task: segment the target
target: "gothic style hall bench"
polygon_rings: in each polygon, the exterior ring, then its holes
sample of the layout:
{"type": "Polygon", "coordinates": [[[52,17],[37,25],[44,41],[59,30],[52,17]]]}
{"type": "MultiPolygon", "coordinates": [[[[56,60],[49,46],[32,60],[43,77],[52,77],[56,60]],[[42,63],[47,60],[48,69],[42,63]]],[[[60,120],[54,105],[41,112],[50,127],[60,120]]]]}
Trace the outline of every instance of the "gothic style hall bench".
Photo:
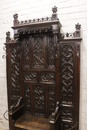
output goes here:
{"type": "Polygon", "coordinates": [[[75,25],[75,32],[63,34],[61,31],[62,26],[57,16],[57,8],[55,5],[52,9],[52,17],[40,18],[31,20],[19,21],[18,18],[18,14],[14,14],[14,26],[12,27],[14,31],[14,39],[10,39],[10,32],[6,32],[6,50],[7,72],[7,79],[8,101],[9,123],[9,130],[79,130],[79,92],[80,86],[79,88],[80,76],[80,41],[81,43],[80,30],[81,26],[79,23],[75,25]]]}

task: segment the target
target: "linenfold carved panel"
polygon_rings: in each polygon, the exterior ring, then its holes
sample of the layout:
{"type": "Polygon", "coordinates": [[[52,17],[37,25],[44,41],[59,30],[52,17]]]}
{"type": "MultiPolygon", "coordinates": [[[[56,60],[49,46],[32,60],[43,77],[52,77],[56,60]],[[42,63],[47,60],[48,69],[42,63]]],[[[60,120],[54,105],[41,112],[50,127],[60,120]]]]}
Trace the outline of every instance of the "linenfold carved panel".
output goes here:
{"type": "Polygon", "coordinates": [[[61,93],[62,99],[62,101],[68,103],[69,102],[73,102],[73,95],[74,87],[73,89],[74,81],[74,46],[70,45],[66,44],[68,45],[61,45],[61,52],[62,58],[61,63],[62,73],[61,71],[62,84],[62,88],[61,92],[62,94],[61,93]]]}

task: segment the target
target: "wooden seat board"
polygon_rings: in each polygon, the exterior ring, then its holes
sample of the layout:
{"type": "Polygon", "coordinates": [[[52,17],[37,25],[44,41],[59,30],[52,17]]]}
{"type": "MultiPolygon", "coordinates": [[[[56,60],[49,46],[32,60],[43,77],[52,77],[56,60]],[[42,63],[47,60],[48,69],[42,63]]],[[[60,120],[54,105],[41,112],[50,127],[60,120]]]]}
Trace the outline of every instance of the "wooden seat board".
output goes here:
{"type": "Polygon", "coordinates": [[[51,126],[48,118],[43,117],[33,116],[25,114],[26,115],[24,115],[17,120],[15,124],[15,127],[22,128],[28,130],[50,130],[50,126],[51,126]]]}

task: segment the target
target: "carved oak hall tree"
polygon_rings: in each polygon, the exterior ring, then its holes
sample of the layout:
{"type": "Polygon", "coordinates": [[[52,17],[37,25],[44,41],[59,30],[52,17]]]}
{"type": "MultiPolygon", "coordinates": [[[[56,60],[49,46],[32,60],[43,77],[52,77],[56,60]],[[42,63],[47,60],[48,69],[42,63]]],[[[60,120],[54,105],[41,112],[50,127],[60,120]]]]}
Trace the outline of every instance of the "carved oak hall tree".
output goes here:
{"type": "Polygon", "coordinates": [[[7,63],[7,78],[8,100],[9,123],[10,130],[79,130],[79,84],[80,62],[80,40],[81,42],[80,34],[80,26],[78,23],[76,26],[76,30],[74,33],[60,34],[61,24],[57,16],[57,7],[52,8],[53,13],[51,17],[41,18],[19,22],[18,18],[18,14],[14,14],[14,26],[12,27],[14,30],[14,41],[10,37],[10,32],[7,32],[6,43],[5,42],[7,57],[6,56],[7,63]]]}

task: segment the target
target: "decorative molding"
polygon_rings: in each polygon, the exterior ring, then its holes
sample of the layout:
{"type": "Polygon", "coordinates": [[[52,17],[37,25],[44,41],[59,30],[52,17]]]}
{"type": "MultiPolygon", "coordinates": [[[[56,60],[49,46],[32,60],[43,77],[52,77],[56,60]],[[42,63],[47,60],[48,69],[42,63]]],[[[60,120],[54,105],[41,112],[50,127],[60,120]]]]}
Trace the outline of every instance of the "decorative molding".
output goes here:
{"type": "Polygon", "coordinates": [[[32,34],[41,33],[52,32],[52,27],[50,26],[46,27],[42,27],[30,29],[31,28],[19,29],[18,30],[16,36],[17,34],[16,38],[17,37],[20,35],[32,34]]]}
{"type": "Polygon", "coordinates": [[[17,25],[21,26],[20,25],[35,24],[38,23],[47,22],[51,21],[58,20],[57,15],[57,7],[55,5],[52,9],[53,14],[52,15],[51,17],[47,17],[43,18],[44,17],[30,20],[29,18],[29,20],[21,21],[18,20],[18,14],[15,14],[13,15],[14,21],[13,20],[14,26],[19,26],[17,25]]]}
{"type": "Polygon", "coordinates": [[[67,39],[76,38],[80,38],[81,36],[81,26],[78,22],[75,26],[75,30],[76,29],[74,33],[70,33],[66,32],[68,33],[63,33],[62,36],[62,38],[67,39]]]}

